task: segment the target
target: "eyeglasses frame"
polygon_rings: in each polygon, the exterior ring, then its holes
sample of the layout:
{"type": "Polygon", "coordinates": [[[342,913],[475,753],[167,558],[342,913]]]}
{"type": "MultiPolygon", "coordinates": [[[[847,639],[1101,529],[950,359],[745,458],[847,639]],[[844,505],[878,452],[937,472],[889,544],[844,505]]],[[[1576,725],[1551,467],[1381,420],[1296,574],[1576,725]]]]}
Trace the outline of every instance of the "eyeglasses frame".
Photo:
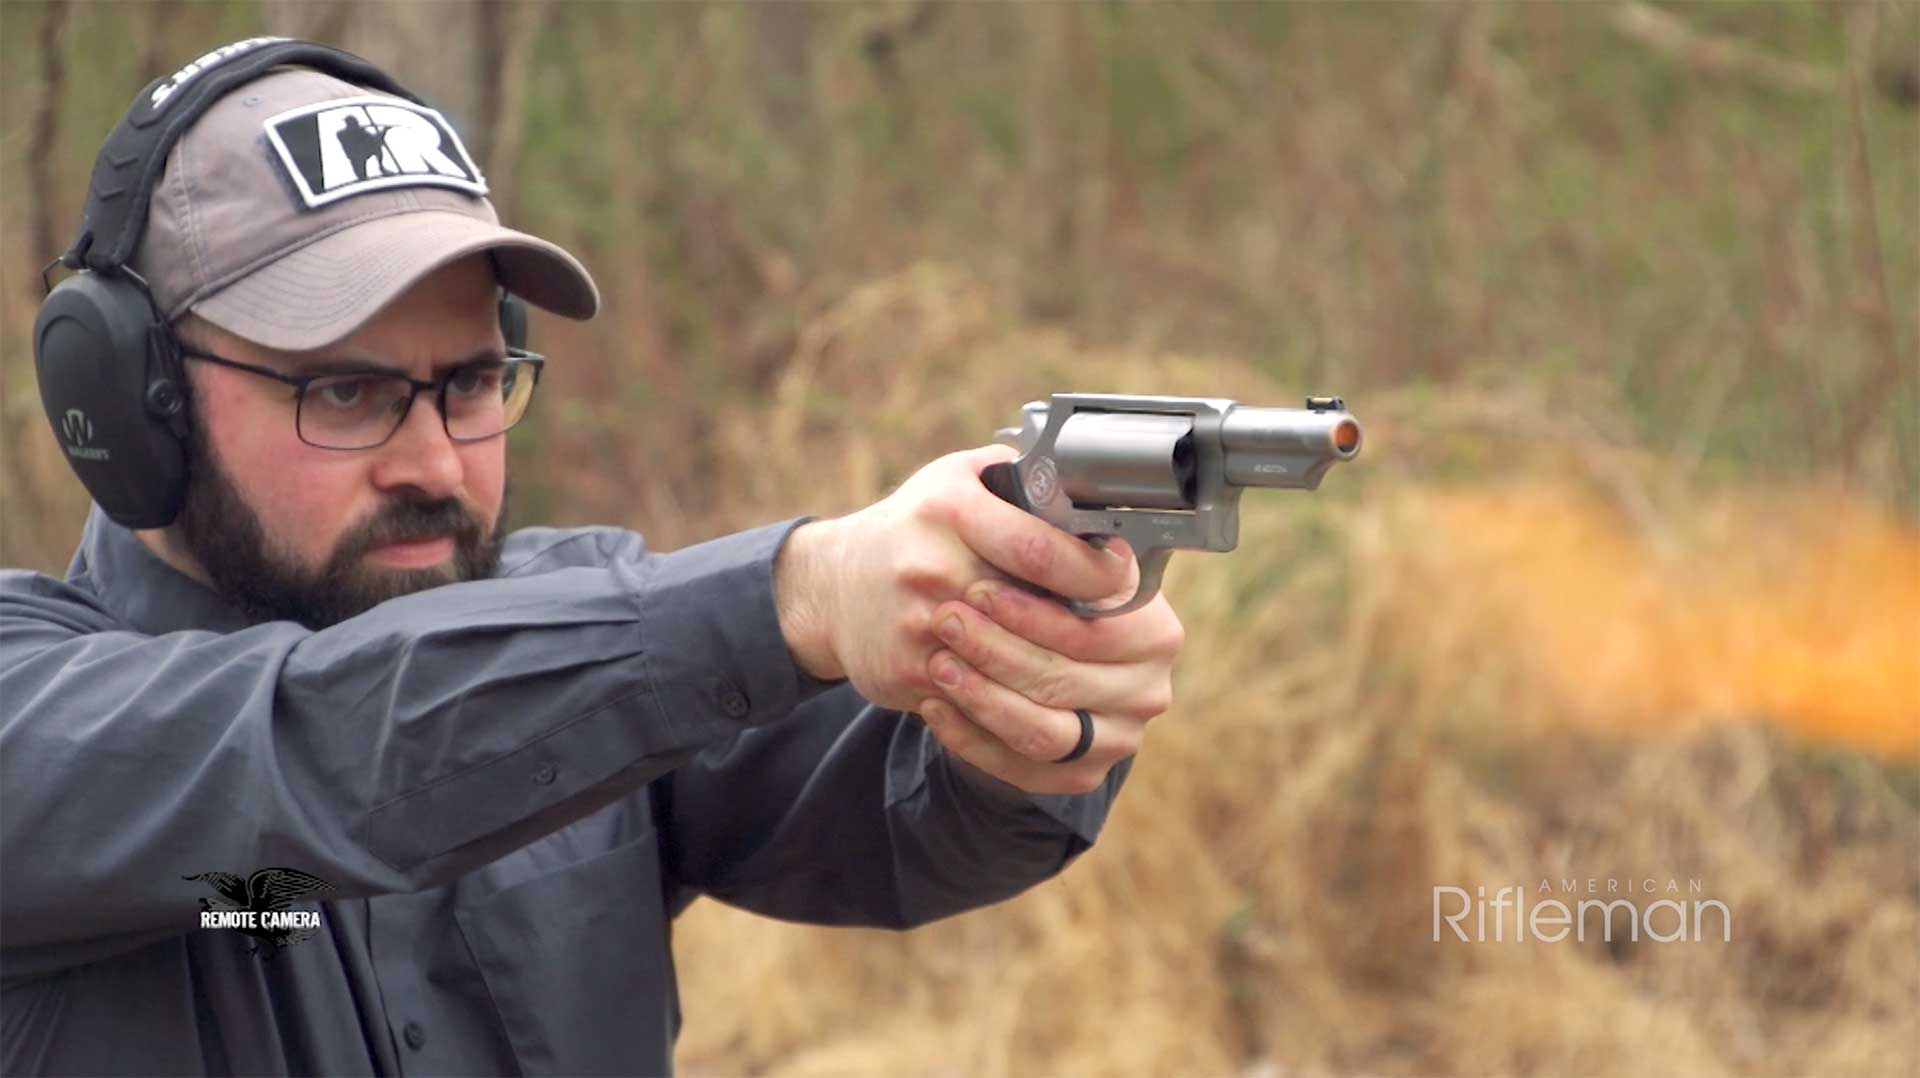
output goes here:
{"type": "Polygon", "coordinates": [[[450,429],[445,397],[452,378],[463,370],[486,363],[520,363],[531,367],[536,390],[545,361],[545,355],[509,346],[501,358],[475,361],[450,368],[432,381],[423,381],[394,370],[370,366],[364,369],[337,370],[303,375],[290,375],[259,365],[238,361],[182,345],[178,353],[181,359],[195,359],[265,377],[294,387],[296,414],[295,430],[302,443],[316,448],[345,452],[377,448],[389,441],[405,423],[414,402],[423,390],[433,390],[443,429],[451,440],[464,444],[483,442],[504,434],[523,419],[526,413],[494,434],[472,438],[456,436],[450,429]],[[301,431],[299,419],[308,387],[318,380],[355,375],[392,377],[404,380],[412,387],[412,392],[389,433],[375,444],[348,448],[322,445],[309,441],[301,431]]]}

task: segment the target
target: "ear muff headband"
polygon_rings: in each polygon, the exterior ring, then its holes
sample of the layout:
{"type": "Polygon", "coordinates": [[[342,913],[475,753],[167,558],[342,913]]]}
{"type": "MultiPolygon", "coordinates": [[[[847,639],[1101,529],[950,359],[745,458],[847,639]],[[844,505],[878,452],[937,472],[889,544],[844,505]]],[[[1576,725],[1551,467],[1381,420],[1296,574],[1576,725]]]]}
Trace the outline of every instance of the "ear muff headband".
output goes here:
{"type": "Polygon", "coordinates": [[[308,67],[418,103],[422,100],[366,60],[331,46],[282,38],[259,38],[235,43],[208,53],[171,76],[150,82],[110,134],[97,157],[89,185],[88,199],[77,238],[60,260],[70,268],[109,271],[125,266],[133,257],[143,231],[151,198],[173,144],[223,95],[281,65],[308,67]]]}
{"type": "Polygon", "coordinates": [[[529,313],[525,301],[511,293],[503,292],[499,302],[499,322],[505,344],[509,349],[525,350],[529,336],[529,313]]]}

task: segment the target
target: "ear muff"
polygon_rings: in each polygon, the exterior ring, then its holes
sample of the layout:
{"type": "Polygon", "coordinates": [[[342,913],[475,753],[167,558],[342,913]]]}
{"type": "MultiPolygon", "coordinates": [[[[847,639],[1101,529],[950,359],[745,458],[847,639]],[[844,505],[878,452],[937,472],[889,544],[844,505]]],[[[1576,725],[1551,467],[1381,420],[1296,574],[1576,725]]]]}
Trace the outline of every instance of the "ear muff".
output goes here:
{"type": "MultiPolygon", "coordinates": [[[[83,271],[59,283],[44,302],[34,324],[34,357],[43,408],[68,461],[96,503],[119,525],[139,529],[167,527],[174,521],[185,498],[188,473],[185,448],[189,410],[188,387],[175,340],[142,287],[130,276],[83,271]]],[[[508,348],[525,349],[529,338],[529,313],[524,299],[504,292],[499,302],[500,327],[508,348]]]]}
{"type": "Polygon", "coordinates": [[[117,523],[134,529],[171,525],[185,499],[189,400],[177,343],[144,282],[130,269],[170,147],[222,96],[280,65],[306,66],[419,104],[422,100],[364,59],[326,45],[278,38],[254,38],[213,50],[174,74],[149,84],[114,128],[97,156],[76,241],[56,260],[77,273],[50,290],[34,323],[34,356],[43,405],[58,442],[95,502],[117,523]]]}
{"type": "Polygon", "coordinates": [[[185,499],[186,479],[187,390],[173,338],[142,287],[130,276],[83,272],[61,281],[44,302],[34,324],[34,358],[43,407],[68,461],[96,503],[117,523],[130,528],[156,528],[171,525],[185,499]]]}
{"type": "MultiPolygon", "coordinates": [[[[188,476],[185,447],[188,418],[188,387],[176,343],[142,288],[129,276],[83,271],[59,283],[42,305],[34,327],[34,356],[43,409],[69,462],[95,502],[119,525],[139,529],[166,527],[174,521],[184,501],[188,476]]],[[[499,304],[500,328],[508,348],[526,349],[530,315],[524,299],[503,291],[499,304]]]]}

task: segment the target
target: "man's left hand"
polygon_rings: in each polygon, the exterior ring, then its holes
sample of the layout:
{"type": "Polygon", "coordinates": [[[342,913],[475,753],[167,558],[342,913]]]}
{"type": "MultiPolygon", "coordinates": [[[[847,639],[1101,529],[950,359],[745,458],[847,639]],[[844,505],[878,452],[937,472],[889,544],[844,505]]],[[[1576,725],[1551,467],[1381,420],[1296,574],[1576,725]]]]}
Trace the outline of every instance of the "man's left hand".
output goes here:
{"type": "Polygon", "coordinates": [[[1171,668],[1184,640],[1183,627],[1163,595],[1134,612],[1110,618],[1081,618],[1056,600],[1039,597],[1001,581],[977,581],[965,591],[966,602],[944,602],[934,613],[932,626],[947,646],[931,656],[927,670],[941,696],[922,701],[918,710],[937,740],[948,750],[983,771],[1030,793],[1084,793],[1099,787],[1114,763],[1138,752],[1147,722],[1166,711],[1172,700],[1171,668]],[[1055,763],[1078,745],[1082,726],[1074,708],[1084,708],[1093,716],[1094,736],[1091,749],[1077,761],[1055,763]]]}

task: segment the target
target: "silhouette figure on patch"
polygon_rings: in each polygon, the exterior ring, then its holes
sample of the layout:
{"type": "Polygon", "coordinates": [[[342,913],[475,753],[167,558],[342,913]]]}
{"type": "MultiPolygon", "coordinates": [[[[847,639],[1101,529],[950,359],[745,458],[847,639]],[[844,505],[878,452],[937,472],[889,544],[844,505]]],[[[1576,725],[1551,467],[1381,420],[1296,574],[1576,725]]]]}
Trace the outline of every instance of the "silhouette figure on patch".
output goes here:
{"type": "Polygon", "coordinates": [[[381,174],[381,168],[396,173],[400,171],[386,144],[387,134],[395,125],[368,125],[355,116],[349,116],[336,136],[358,179],[363,181],[381,174]],[[370,159],[378,158],[380,163],[371,174],[368,170],[370,159]]]}

